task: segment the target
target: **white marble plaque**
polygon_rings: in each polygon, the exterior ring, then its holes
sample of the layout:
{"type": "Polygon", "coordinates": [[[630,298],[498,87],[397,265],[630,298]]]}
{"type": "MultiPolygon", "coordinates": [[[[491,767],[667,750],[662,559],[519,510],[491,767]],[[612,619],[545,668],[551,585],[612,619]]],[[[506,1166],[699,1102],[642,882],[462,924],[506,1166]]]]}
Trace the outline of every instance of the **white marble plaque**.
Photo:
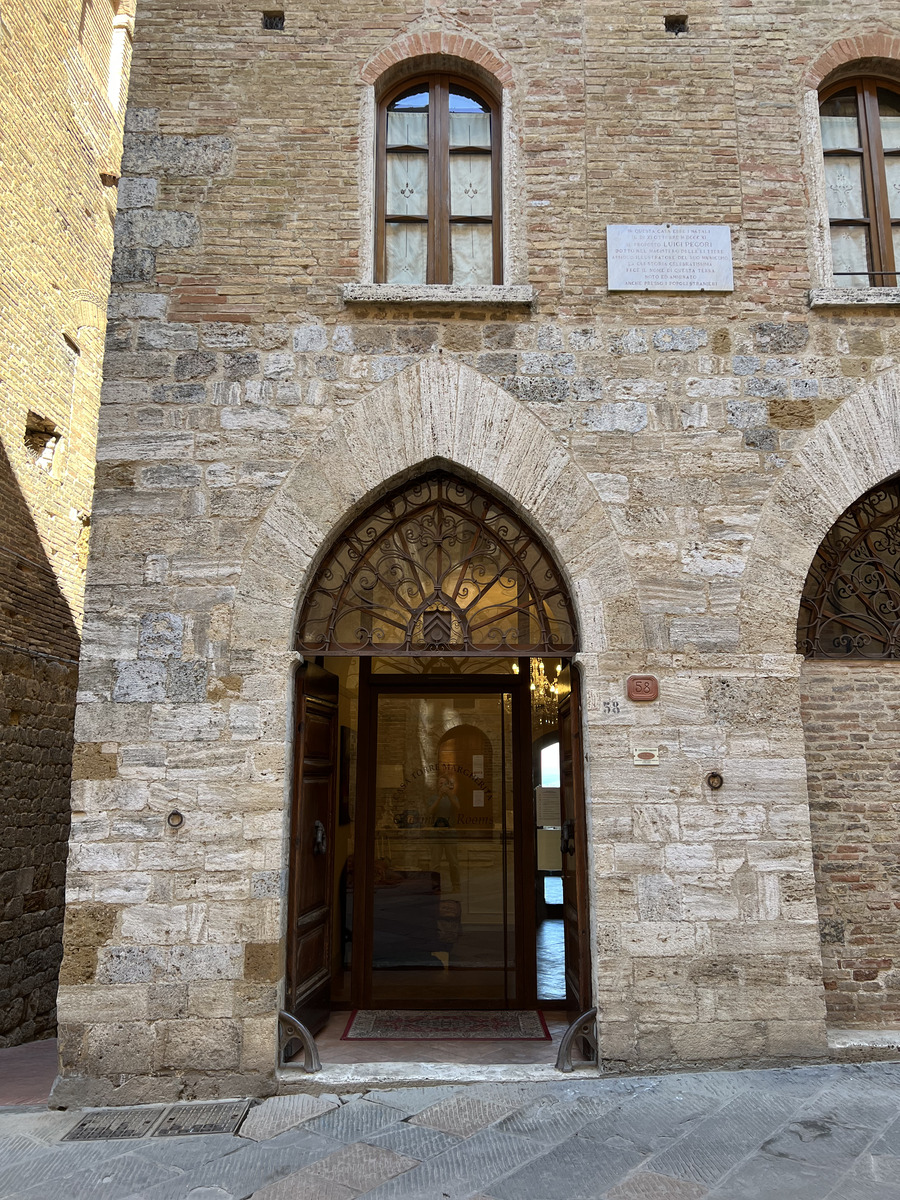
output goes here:
{"type": "Polygon", "coordinates": [[[704,291],[729,292],[734,290],[730,227],[714,225],[611,225],[607,227],[608,291],[704,291]]]}

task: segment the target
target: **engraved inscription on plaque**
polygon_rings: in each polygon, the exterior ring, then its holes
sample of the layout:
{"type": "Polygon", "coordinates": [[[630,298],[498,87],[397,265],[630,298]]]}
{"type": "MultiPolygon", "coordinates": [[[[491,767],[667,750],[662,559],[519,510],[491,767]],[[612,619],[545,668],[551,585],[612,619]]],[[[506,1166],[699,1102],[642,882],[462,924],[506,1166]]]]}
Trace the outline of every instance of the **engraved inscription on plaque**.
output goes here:
{"type": "Polygon", "coordinates": [[[729,292],[734,290],[730,226],[665,224],[661,225],[607,225],[608,287],[609,291],[702,291],[729,292]]]}

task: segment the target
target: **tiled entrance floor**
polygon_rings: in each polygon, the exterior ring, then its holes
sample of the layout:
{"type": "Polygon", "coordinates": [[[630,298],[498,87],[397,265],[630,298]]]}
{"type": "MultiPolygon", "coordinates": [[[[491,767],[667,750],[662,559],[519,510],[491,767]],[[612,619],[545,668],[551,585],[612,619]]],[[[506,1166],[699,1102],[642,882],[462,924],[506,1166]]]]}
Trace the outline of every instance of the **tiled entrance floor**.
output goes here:
{"type": "Polygon", "coordinates": [[[368,1041],[360,1040],[342,1041],[341,1036],[350,1018],[350,1012],[335,1012],[316,1039],[323,1065],[389,1062],[406,1062],[498,1064],[554,1064],[559,1042],[569,1023],[566,1012],[542,1010],[553,1041],[503,1040],[453,1040],[433,1039],[368,1041]]]}
{"type": "Polygon", "coordinates": [[[57,1073],[57,1039],[47,1039],[0,1050],[0,1106],[44,1104],[47,1100],[57,1073]]]}

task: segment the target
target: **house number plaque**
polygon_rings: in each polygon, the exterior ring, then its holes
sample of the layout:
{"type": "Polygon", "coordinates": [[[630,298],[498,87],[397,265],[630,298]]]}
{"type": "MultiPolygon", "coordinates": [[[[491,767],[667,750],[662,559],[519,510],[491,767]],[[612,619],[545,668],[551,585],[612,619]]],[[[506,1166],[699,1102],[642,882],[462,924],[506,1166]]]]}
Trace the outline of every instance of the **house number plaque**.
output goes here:
{"type": "Polygon", "coordinates": [[[655,701],[659,695],[659,686],[658,679],[651,675],[633,675],[628,678],[626,686],[626,693],[629,700],[637,702],[655,701]]]}

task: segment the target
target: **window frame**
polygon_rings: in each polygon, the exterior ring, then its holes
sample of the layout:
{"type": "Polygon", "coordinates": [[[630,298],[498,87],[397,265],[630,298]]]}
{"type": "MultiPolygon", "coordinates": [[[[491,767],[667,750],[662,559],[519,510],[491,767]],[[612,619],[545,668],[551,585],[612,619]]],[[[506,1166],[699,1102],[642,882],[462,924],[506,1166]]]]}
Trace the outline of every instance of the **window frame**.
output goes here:
{"type": "Polygon", "coordinates": [[[491,286],[503,283],[502,173],[501,97],[482,83],[455,72],[426,72],[403,78],[378,98],[376,116],[375,190],[375,283],[386,284],[386,225],[401,220],[387,213],[387,116],[390,105],[403,94],[417,87],[427,87],[429,92],[428,177],[427,217],[403,218],[408,223],[427,224],[427,252],[425,285],[451,285],[450,227],[454,223],[491,224],[493,249],[491,286]],[[454,86],[471,93],[488,108],[491,116],[491,218],[452,217],[450,210],[450,158],[452,153],[466,153],[468,148],[449,149],[449,93],[454,86]]]}
{"type": "MultiPolygon", "coordinates": [[[[856,90],[858,119],[861,146],[855,147],[822,149],[823,158],[856,155],[862,160],[862,179],[866,216],[857,218],[833,218],[828,214],[829,250],[831,245],[830,229],[843,226],[867,226],[869,253],[868,272],[869,288],[897,288],[900,265],[895,259],[892,230],[894,226],[900,228],[900,217],[891,217],[885,162],[886,154],[882,142],[877,94],[879,89],[890,91],[900,100],[900,83],[879,76],[859,75],[842,78],[818,92],[818,113],[821,122],[821,106],[829,99],[852,88],[856,90]]],[[[860,290],[834,274],[832,265],[833,286],[851,291],[860,290]]],[[[889,151],[890,156],[900,158],[899,149],[889,151]]]]}

